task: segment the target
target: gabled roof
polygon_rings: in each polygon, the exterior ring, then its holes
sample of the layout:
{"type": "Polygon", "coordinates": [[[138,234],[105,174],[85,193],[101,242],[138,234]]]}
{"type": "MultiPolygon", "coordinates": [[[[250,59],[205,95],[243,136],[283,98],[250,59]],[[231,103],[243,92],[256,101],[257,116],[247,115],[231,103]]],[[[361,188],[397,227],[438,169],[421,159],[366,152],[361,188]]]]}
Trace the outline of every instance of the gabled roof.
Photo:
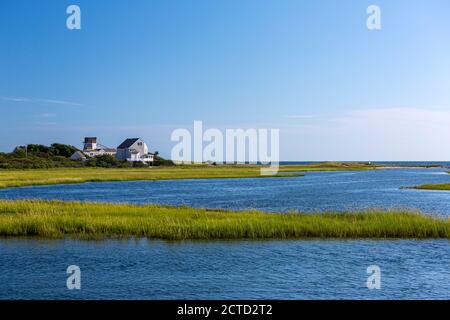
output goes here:
{"type": "Polygon", "coordinates": [[[118,146],[118,149],[123,149],[131,147],[138,139],[139,141],[139,138],[130,138],[128,139],[127,139],[118,146]]]}
{"type": "Polygon", "coordinates": [[[86,157],[84,153],[82,151],[78,150],[76,151],[72,154],[70,158],[72,158],[76,155],[77,155],[81,158],[84,158],[85,160],[86,157]]]}

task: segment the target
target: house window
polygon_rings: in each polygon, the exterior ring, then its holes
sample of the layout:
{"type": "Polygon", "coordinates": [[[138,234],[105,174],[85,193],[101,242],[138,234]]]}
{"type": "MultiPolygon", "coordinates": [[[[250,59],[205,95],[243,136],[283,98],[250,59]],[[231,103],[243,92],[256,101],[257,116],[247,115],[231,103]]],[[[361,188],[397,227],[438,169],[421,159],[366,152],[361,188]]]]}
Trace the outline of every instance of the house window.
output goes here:
{"type": "Polygon", "coordinates": [[[138,142],[138,146],[142,146],[142,142],[138,142]]]}

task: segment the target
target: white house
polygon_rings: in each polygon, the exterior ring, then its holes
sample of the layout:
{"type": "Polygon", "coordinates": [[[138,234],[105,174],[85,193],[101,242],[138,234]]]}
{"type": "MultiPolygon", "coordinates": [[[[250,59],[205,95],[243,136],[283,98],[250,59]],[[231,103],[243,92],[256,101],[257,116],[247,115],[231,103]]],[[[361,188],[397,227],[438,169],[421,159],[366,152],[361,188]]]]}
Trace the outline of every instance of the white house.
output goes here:
{"type": "Polygon", "coordinates": [[[95,137],[85,137],[84,144],[83,152],[86,156],[93,157],[102,155],[107,154],[113,156],[115,156],[116,152],[116,149],[106,147],[102,145],[97,143],[97,138],[95,137]]]}
{"type": "Polygon", "coordinates": [[[154,158],[154,155],[148,152],[148,147],[144,141],[140,138],[128,138],[118,146],[116,155],[116,159],[122,161],[138,162],[142,162],[146,163],[153,162],[154,158]]]}
{"type": "Polygon", "coordinates": [[[97,143],[97,138],[95,137],[85,137],[84,142],[84,146],[82,152],[78,151],[74,153],[71,157],[72,160],[82,160],[82,161],[86,160],[86,157],[94,157],[107,154],[113,156],[117,155],[116,154],[116,149],[106,147],[102,145],[97,143]]]}

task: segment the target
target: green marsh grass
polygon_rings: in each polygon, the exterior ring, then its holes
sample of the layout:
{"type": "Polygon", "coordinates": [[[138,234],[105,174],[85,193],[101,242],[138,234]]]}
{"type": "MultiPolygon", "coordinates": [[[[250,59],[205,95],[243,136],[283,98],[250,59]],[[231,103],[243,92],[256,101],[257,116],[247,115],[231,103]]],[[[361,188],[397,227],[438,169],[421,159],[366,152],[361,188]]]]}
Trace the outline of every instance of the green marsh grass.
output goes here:
{"type": "Polygon", "coordinates": [[[449,191],[450,189],[450,183],[448,184],[427,184],[414,187],[414,189],[429,190],[436,190],[449,191]]]}
{"type": "Polygon", "coordinates": [[[0,170],[0,188],[40,185],[61,184],[108,181],[149,180],[178,179],[234,178],[278,177],[290,177],[304,175],[299,172],[316,171],[368,170],[377,168],[375,166],[362,163],[350,163],[328,162],[308,165],[293,165],[281,166],[279,170],[279,174],[274,176],[261,176],[260,170],[262,166],[250,165],[188,165],[168,167],[136,168],[126,168],[122,169],[114,168],[110,169],[100,168],[63,168],[41,169],[13,170],[0,170]]]}
{"type": "Polygon", "coordinates": [[[137,237],[145,237],[151,239],[180,240],[195,239],[209,240],[222,239],[283,239],[328,238],[348,239],[365,238],[383,239],[390,238],[413,238],[417,239],[432,238],[450,238],[450,221],[431,217],[416,212],[399,210],[393,211],[370,210],[359,212],[337,213],[290,213],[284,214],[253,211],[231,211],[155,205],[140,205],[28,200],[0,201],[0,237],[32,237],[55,238],[72,237],[86,239],[137,237]]]}

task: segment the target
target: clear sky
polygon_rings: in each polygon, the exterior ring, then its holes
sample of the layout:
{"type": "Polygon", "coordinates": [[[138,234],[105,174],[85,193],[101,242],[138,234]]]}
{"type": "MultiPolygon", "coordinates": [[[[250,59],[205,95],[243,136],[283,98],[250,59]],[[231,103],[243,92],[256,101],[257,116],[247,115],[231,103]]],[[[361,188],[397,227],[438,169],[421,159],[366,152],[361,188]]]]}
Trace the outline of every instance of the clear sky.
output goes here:
{"type": "Polygon", "coordinates": [[[205,127],[228,128],[279,128],[281,137],[281,160],[450,160],[450,2],[446,0],[346,0],[342,1],[262,0],[94,0],[73,1],[57,0],[0,0],[0,151],[9,151],[18,144],[62,142],[79,146],[84,136],[98,136],[103,144],[114,147],[127,137],[143,137],[152,149],[168,156],[174,143],[170,141],[171,130],[181,127],[191,128],[194,120],[203,120],[205,127]],[[79,4],[82,14],[82,30],[66,29],[66,7],[71,4],[79,4]],[[366,26],[366,9],[371,3],[381,7],[382,30],[369,31],[366,26]]]}

